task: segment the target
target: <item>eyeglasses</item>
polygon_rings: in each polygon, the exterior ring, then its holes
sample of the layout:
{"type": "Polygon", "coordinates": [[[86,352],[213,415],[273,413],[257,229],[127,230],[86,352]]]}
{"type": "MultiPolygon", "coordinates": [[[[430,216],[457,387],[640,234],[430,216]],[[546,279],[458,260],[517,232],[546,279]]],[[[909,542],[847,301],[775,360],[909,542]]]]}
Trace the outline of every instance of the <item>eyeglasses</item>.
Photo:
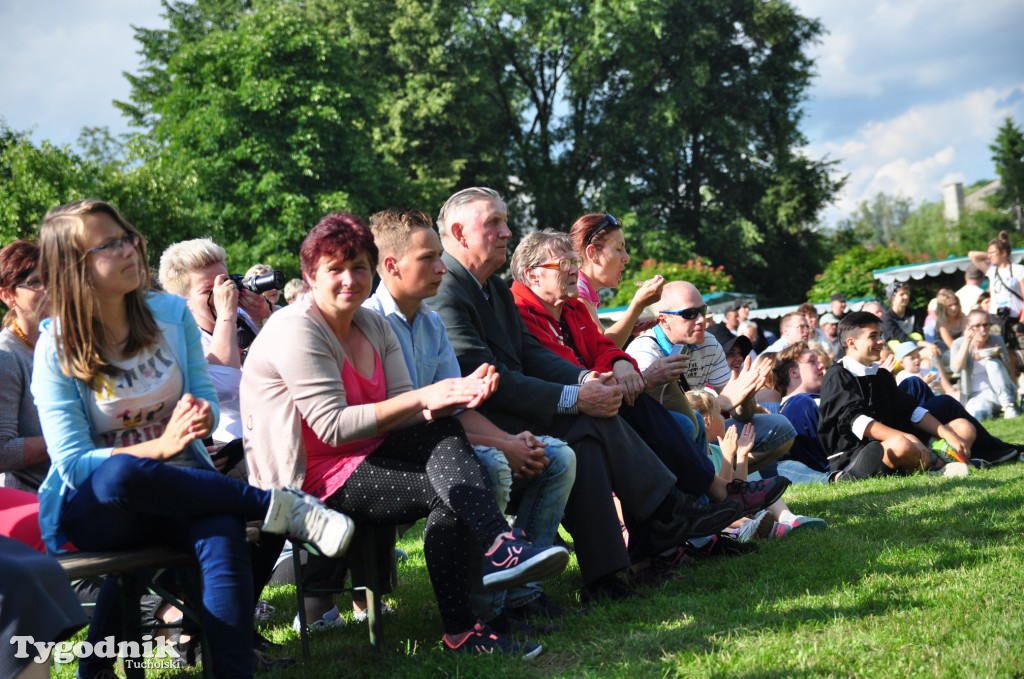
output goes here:
{"type": "Polygon", "coordinates": [[[126,247],[136,248],[139,242],[139,235],[135,233],[127,233],[124,237],[109,242],[103,245],[92,248],[86,251],[85,256],[95,253],[99,253],[105,256],[115,256],[124,254],[126,247]]]}
{"type": "Polygon", "coordinates": [[[568,273],[574,268],[578,270],[582,265],[583,261],[581,257],[564,257],[555,262],[534,265],[530,268],[541,268],[553,270],[558,270],[562,272],[568,273]]]}
{"type": "Polygon", "coordinates": [[[706,315],[707,309],[707,305],[705,304],[698,307],[694,307],[678,310],[667,310],[658,312],[661,314],[678,316],[687,320],[693,320],[706,315]]]}
{"type": "Polygon", "coordinates": [[[15,288],[27,289],[36,292],[42,291],[45,287],[45,284],[38,278],[36,279],[30,279],[21,283],[15,284],[15,288]]]}
{"type": "Polygon", "coordinates": [[[621,224],[612,214],[605,214],[604,218],[597,228],[588,235],[584,242],[584,246],[589,245],[601,231],[607,228],[620,228],[621,224]]]}

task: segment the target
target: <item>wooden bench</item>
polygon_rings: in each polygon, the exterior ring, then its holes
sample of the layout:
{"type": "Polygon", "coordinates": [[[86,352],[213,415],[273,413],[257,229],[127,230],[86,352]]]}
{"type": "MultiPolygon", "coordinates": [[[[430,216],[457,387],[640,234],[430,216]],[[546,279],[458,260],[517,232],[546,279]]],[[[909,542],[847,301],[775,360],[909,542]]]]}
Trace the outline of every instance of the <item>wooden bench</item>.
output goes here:
{"type": "Polygon", "coordinates": [[[393,526],[379,526],[357,523],[354,544],[358,544],[358,548],[349,550],[342,558],[352,561],[359,558],[366,573],[366,584],[360,587],[346,587],[343,581],[339,584],[323,584],[313,587],[306,587],[303,582],[303,567],[301,561],[301,552],[305,551],[316,556],[320,556],[316,550],[308,545],[298,545],[294,543],[292,553],[302,650],[304,660],[310,660],[309,635],[305,611],[304,598],[308,595],[331,594],[360,589],[365,591],[368,632],[370,644],[375,652],[380,652],[383,632],[380,594],[382,590],[379,576],[376,549],[378,531],[385,530],[395,531],[393,526]]]}
{"type": "MultiPolygon", "coordinates": [[[[203,629],[201,612],[189,606],[158,583],[156,578],[168,568],[185,568],[192,572],[198,584],[197,562],[193,554],[165,547],[152,547],[142,549],[102,552],[78,552],[59,555],[56,558],[72,581],[101,576],[114,577],[118,584],[118,595],[122,616],[124,641],[137,643],[142,648],[142,632],[160,627],[174,627],[176,624],[142,624],[139,604],[141,596],[148,591],[163,598],[181,611],[201,631],[204,654],[207,658],[203,665],[203,677],[212,677],[212,666],[208,659],[208,647],[203,629]]],[[[145,671],[140,663],[124,662],[125,674],[128,679],[144,679],[145,671]]]]}

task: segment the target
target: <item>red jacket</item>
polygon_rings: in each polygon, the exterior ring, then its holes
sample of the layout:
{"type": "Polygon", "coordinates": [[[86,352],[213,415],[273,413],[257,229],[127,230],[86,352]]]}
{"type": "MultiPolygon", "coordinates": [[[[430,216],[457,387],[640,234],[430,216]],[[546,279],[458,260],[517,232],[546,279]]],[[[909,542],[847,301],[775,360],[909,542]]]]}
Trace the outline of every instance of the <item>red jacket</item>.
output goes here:
{"type": "MultiPolygon", "coordinates": [[[[601,333],[585,305],[576,298],[565,302],[562,307],[562,315],[570,329],[572,340],[584,361],[582,367],[601,372],[610,372],[616,360],[627,360],[637,369],[636,361],[611,340],[601,333]]],[[[547,348],[570,362],[579,365],[579,360],[571,348],[565,345],[561,339],[562,328],[557,320],[549,314],[535,294],[526,286],[517,281],[511,285],[511,291],[527,329],[547,348]]]]}

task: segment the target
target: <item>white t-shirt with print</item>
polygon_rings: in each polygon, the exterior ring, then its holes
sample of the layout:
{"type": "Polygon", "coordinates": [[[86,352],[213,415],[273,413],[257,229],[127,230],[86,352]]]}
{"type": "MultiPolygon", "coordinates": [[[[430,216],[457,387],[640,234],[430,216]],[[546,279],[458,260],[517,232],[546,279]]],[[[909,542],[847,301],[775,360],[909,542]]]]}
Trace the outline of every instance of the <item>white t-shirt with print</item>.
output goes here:
{"type": "MultiPolygon", "coordinates": [[[[183,377],[180,367],[166,343],[162,341],[132,357],[112,363],[123,371],[116,375],[100,375],[98,388],[93,387],[93,399],[88,405],[93,424],[93,440],[97,447],[123,448],[157,439],[161,436],[183,391],[183,377]]],[[[166,461],[171,464],[186,466],[200,466],[187,451],[166,461]]]]}

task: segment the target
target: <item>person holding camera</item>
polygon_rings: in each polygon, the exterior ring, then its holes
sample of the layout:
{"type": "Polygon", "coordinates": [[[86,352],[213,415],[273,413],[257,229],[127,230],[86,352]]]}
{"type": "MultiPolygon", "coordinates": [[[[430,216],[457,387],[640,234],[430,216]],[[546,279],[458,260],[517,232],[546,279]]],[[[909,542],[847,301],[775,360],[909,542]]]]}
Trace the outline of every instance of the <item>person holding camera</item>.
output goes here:
{"type": "MultiPolygon", "coordinates": [[[[175,243],[166,249],[160,259],[159,280],[165,290],[186,299],[187,305],[201,331],[202,344],[221,409],[221,421],[211,436],[216,444],[226,444],[239,440],[237,458],[241,458],[240,440],[242,436],[238,391],[241,378],[241,367],[249,347],[272,310],[264,297],[243,285],[248,279],[229,275],[225,262],[226,251],[207,237],[175,243]]],[[[225,455],[217,455],[215,461],[221,469],[228,461],[225,455]]]]}

